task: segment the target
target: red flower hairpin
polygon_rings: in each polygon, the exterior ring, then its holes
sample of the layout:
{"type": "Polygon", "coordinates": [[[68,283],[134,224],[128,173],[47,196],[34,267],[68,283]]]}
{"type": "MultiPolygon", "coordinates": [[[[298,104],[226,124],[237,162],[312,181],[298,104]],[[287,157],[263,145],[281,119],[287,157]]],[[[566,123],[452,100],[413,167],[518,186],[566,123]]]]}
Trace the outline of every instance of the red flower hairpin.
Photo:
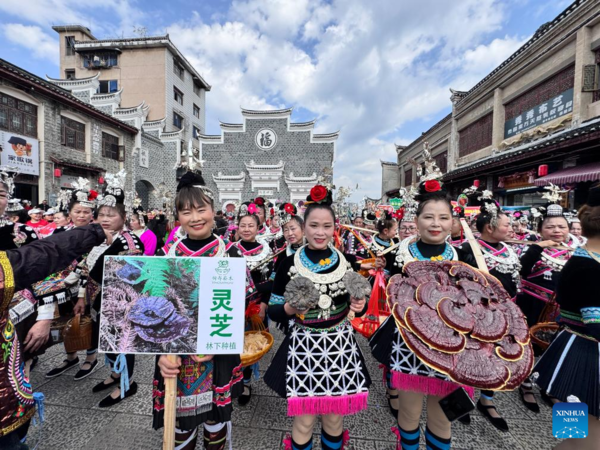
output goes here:
{"type": "Polygon", "coordinates": [[[441,190],[441,185],[439,181],[435,180],[429,180],[424,183],[424,187],[425,191],[430,192],[436,192],[441,190]]]}
{"type": "Polygon", "coordinates": [[[310,196],[313,201],[317,203],[319,203],[325,199],[327,197],[328,193],[327,189],[323,186],[321,185],[317,185],[312,188],[310,192],[310,196]]]}

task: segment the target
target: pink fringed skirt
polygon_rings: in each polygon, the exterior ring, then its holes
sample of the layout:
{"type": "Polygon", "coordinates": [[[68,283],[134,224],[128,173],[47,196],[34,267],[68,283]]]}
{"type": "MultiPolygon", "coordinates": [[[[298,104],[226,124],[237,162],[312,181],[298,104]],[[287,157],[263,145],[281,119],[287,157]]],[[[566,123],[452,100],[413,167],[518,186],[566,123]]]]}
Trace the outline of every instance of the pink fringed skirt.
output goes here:
{"type": "Polygon", "coordinates": [[[452,381],[444,374],[423,364],[419,359],[407,346],[397,328],[392,316],[389,317],[370,339],[370,345],[374,356],[380,363],[384,371],[383,376],[384,382],[389,388],[422,393],[426,395],[445,397],[460,387],[464,387],[471,397],[475,396],[473,388],[460,385],[452,381]]]}
{"type": "Polygon", "coordinates": [[[336,414],[343,415],[353,414],[367,408],[368,391],[371,381],[361,352],[356,341],[354,332],[349,322],[345,320],[333,328],[321,331],[304,327],[297,324],[293,325],[274,358],[264,378],[267,385],[288,400],[288,416],[336,414]]]}

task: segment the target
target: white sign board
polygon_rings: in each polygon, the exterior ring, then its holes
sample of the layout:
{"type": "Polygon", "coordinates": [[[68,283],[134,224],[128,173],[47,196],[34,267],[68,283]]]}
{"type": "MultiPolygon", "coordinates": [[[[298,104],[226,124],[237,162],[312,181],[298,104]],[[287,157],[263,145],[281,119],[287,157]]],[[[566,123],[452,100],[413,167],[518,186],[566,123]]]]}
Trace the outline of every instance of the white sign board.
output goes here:
{"type": "Polygon", "coordinates": [[[210,258],[115,256],[107,256],[105,260],[100,317],[100,343],[99,348],[100,352],[142,354],[242,354],[244,346],[246,268],[245,258],[210,258]]]}
{"type": "Polygon", "coordinates": [[[19,173],[39,176],[39,141],[33,138],[17,134],[11,132],[3,131],[1,140],[2,150],[0,158],[0,165],[15,167],[19,169],[19,173]]]}

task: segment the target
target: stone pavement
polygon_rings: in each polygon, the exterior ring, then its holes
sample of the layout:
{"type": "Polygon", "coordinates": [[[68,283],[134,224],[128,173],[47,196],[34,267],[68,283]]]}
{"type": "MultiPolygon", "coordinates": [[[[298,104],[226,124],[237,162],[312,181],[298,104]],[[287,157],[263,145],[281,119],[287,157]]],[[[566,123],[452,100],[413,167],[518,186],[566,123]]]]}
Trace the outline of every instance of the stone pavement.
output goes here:
{"type": "MultiPolygon", "coordinates": [[[[31,375],[33,387],[46,396],[45,421],[42,430],[35,429],[30,433],[29,442],[32,450],[39,441],[38,450],[132,450],[161,449],[162,433],[151,429],[151,394],[154,357],[141,356],[137,359],[134,379],[139,383],[138,394],[109,409],[101,409],[96,406],[106,393],[92,394],[91,387],[109,375],[108,367],[100,369],[86,379],[78,382],[73,380],[74,369],[53,380],[44,379],[44,374],[63,360],[63,346],[54,347],[43,356],[31,375]]],[[[473,413],[471,426],[466,426],[457,422],[453,427],[453,448],[480,450],[533,450],[550,449],[559,442],[551,436],[551,410],[538,399],[542,411],[538,414],[531,413],[522,405],[517,392],[497,394],[496,403],[509,425],[510,433],[497,432],[478,412],[473,413]]],[[[275,395],[262,381],[255,381],[252,402],[244,408],[236,407],[233,419],[233,448],[237,450],[274,450],[283,448],[281,443],[285,433],[290,431],[292,422],[286,415],[286,402],[275,395]]],[[[374,382],[369,397],[369,409],[345,420],[345,427],[349,429],[351,438],[349,449],[360,450],[394,450],[395,446],[390,428],[395,423],[389,413],[378,365],[371,356],[365,338],[358,337],[374,382]]],[[[274,347],[261,362],[262,375],[281,340],[281,334],[275,330],[276,341],[274,347]]],[[[316,429],[314,449],[320,449],[318,435],[320,431],[316,429]]],[[[421,448],[425,449],[423,436],[421,448]]]]}

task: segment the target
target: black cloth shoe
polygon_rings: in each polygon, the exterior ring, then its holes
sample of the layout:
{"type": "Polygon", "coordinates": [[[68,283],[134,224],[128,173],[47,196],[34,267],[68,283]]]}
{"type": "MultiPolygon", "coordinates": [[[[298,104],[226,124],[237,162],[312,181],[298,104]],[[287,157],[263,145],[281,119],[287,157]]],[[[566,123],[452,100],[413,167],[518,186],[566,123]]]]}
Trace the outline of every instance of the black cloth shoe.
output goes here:
{"type": "Polygon", "coordinates": [[[79,364],[79,359],[77,356],[75,359],[71,360],[66,359],[62,362],[64,363],[68,363],[64,366],[61,366],[53,369],[46,373],[45,377],[48,378],[53,378],[58,376],[71,369],[79,364]]]}
{"type": "Polygon", "coordinates": [[[30,364],[30,369],[29,367],[30,372],[33,371],[33,370],[39,361],[39,357],[38,356],[34,356],[30,364]]]}
{"type": "Polygon", "coordinates": [[[391,401],[391,400],[396,399],[398,399],[398,395],[394,395],[386,394],[390,413],[397,421],[398,415],[398,409],[393,408],[391,401]]]}
{"type": "Polygon", "coordinates": [[[558,399],[554,397],[549,395],[544,391],[540,391],[540,392],[542,400],[552,409],[555,403],[553,400],[557,400],[558,402],[558,399]]]}
{"type": "Polygon", "coordinates": [[[459,422],[465,425],[470,425],[471,423],[471,418],[470,414],[466,414],[457,419],[459,422]]]}
{"type": "Polygon", "coordinates": [[[238,402],[239,406],[245,406],[250,402],[252,393],[252,387],[248,385],[244,385],[244,392],[238,398],[238,402]],[[247,389],[248,393],[246,395],[246,391],[247,389]]]}
{"type": "Polygon", "coordinates": [[[98,407],[101,408],[110,407],[119,403],[123,400],[136,394],[137,392],[137,383],[133,381],[130,385],[129,390],[125,394],[123,398],[119,395],[116,399],[109,395],[99,402],[98,407]]]}
{"type": "Polygon", "coordinates": [[[82,364],[82,366],[89,363],[90,367],[89,369],[84,369],[80,368],[80,369],[75,375],[73,379],[77,381],[85,378],[90,375],[97,370],[98,366],[99,363],[97,359],[92,362],[86,361],[82,364]]]}
{"type": "Polygon", "coordinates": [[[501,417],[492,417],[490,413],[489,414],[489,409],[493,409],[497,411],[496,406],[494,405],[485,405],[481,403],[480,399],[477,404],[477,408],[492,424],[495,427],[499,430],[504,432],[508,432],[509,428],[507,422],[501,417]]]}
{"type": "Polygon", "coordinates": [[[531,389],[527,390],[525,389],[521,386],[520,388],[519,386],[519,391],[521,399],[526,408],[535,413],[539,413],[540,411],[539,406],[535,400],[535,396],[533,402],[529,402],[525,400],[525,396],[529,393],[532,397],[533,395],[533,390],[531,389]]]}
{"type": "Polygon", "coordinates": [[[111,382],[107,384],[103,381],[97,384],[92,388],[92,392],[95,393],[103,391],[112,387],[120,383],[120,377],[115,377],[111,372],[110,377],[112,380],[111,382]]]}

